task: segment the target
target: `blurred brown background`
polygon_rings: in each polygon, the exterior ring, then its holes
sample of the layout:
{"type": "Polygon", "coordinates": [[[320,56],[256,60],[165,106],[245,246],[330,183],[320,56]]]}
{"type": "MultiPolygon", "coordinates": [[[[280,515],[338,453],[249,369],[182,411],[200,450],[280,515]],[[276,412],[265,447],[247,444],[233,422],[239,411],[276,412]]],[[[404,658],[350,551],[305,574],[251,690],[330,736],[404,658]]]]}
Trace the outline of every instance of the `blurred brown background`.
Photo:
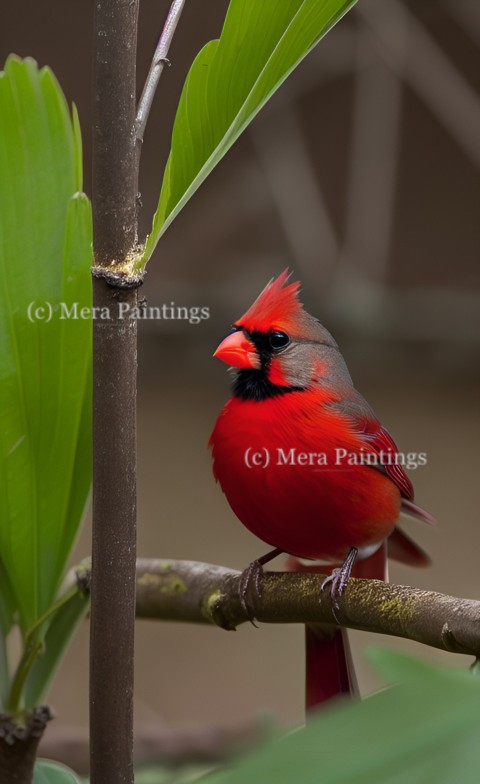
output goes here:
{"type": "MultiPolygon", "coordinates": [[[[434,567],[418,572],[392,564],[391,579],[462,596],[479,597],[478,559],[480,536],[476,511],[480,440],[478,383],[480,198],[480,8],[477,0],[425,0],[414,2],[365,0],[327,36],[281,89],[169,229],[151,262],[143,292],[151,305],[209,306],[211,318],[200,323],[154,321],[140,324],[139,411],[139,555],[202,560],[242,568],[266,549],[234,517],[212,477],[206,445],[217,413],[229,393],[226,370],[210,358],[217,342],[270,278],[289,265],[303,282],[305,302],[339,340],[356,383],[404,451],[428,452],[428,465],[412,473],[418,501],[439,519],[438,531],[410,523],[408,530],[433,555],[434,567]]],[[[144,622],[138,624],[136,718],[138,729],[159,725],[235,724],[267,709],[285,723],[303,719],[303,636],[301,627],[241,628],[234,634],[208,628],[144,622]]],[[[89,193],[92,3],[84,0],[17,1],[2,8],[1,57],[11,52],[51,65],[69,100],[77,103],[83,128],[86,165],[86,189],[89,193]]],[[[146,134],[142,162],[142,235],[147,231],[160,185],[176,103],[190,62],[203,43],[219,34],[228,0],[188,0],[171,52],[172,67],[164,72],[146,134]]],[[[50,697],[61,723],[82,727],[86,724],[88,629],[83,627],[72,648],[50,697]]],[[[166,0],[141,2],[138,78],[140,90],[168,7],[166,0]]],[[[396,640],[379,639],[358,633],[353,636],[362,687],[368,692],[378,684],[362,657],[363,646],[371,643],[406,649],[423,656],[465,666],[469,661],[396,640]]],[[[85,528],[73,559],[89,553],[89,531],[85,528]]]]}

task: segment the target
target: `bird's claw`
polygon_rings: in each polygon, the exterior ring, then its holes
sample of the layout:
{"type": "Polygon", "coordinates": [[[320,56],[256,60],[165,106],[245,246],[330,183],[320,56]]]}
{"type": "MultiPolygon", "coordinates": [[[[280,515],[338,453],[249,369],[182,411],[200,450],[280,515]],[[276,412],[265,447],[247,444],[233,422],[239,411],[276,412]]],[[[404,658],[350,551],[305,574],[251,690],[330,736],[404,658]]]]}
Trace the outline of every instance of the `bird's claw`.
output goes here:
{"type": "Polygon", "coordinates": [[[341,623],[338,613],[340,613],[340,600],[343,595],[352,571],[353,566],[358,552],[357,548],[351,548],[342,566],[333,569],[331,575],[326,578],[322,583],[321,588],[321,593],[331,584],[331,593],[332,611],[337,623],[341,623]]]}
{"type": "Polygon", "coordinates": [[[340,623],[339,618],[337,614],[340,610],[339,601],[343,593],[348,580],[343,579],[341,566],[333,569],[331,575],[326,578],[322,583],[321,590],[323,593],[330,584],[331,588],[331,593],[332,611],[334,616],[338,623],[340,623]]]}
{"type": "Polygon", "coordinates": [[[280,549],[276,548],[255,560],[244,570],[240,576],[239,587],[240,603],[247,617],[253,625],[257,628],[255,621],[255,604],[263,595],[262,580],[264,573],[263,566],[284,552],[280,549]]]}
{"type": "Polygon", "coordinates": [[[241,574],[239,584],[240,603],[245,613],[252,625],[258,628],[255,622],[255,600],[261,598],[263,593],[262,586],[262,579],[264,572],[263,567],[260,560],[254,560],[241,574]]]}

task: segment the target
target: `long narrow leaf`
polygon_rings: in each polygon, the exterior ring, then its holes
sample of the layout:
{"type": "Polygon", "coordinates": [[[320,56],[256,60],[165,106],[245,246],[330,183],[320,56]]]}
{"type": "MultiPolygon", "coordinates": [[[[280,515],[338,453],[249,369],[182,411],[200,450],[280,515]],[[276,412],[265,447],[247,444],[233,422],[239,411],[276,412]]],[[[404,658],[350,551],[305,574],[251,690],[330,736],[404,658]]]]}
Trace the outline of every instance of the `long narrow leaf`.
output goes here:
{"type": "Polygon", "coordinates": [[[39,70],[33,61],[10,58],[0,78],[0,427],[2,435],[0,450],[0,557],[24,631],[51,606],[87,498],[90,481],[90,427],[87,415],[90,386],[90,319],[72,318],[68,307],[77,302],[79,308],[91,305],[90,263],[91,255],[91,214],[87,198],[75,192],[80,183],[78,126],[74,131],[65,98],[49,69],[39,70]]]}
{"type": "Polygon", "coordinates": [[[194,61],[185,82],[174,125],[170,155],[167,163],[158,207],[139,267],[144,266],[151,256],[160,237],[201,184],[270,97],[305,56],[357,0],[235,0],[231,0],[220,39],[207,44],[194,61]]]}

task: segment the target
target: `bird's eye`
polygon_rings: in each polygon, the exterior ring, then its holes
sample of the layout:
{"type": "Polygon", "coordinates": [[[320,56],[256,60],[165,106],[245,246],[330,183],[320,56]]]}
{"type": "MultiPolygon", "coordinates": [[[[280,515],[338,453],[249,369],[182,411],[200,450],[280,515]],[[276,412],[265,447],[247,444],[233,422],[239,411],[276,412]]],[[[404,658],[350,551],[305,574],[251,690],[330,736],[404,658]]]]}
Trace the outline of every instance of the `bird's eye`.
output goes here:
{"type": "Polygon", "coordinates": [[[273,351],[277,352],[281,350],[287,346],[291,342],[289,337],[286,333],[279,331],[269,333],[269,342],[270,346],[273,351]]]}

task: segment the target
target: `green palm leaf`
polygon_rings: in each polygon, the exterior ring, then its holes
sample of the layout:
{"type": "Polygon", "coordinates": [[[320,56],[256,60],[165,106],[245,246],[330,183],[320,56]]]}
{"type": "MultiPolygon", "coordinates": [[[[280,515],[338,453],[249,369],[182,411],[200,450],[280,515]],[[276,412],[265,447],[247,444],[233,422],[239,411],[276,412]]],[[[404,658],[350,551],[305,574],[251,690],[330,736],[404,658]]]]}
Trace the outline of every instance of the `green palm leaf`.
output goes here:
{"type": "Polygon", "coordinates": [[[91,212],[87,198],[81,192],[81,152],[77,118],[72,122],[63,94],[49,69],[39,70],[33,60],[9,59],[0,78],[0,428],[2,436],[0,447],[0,578],[2,629],[5,634],[15,612],[23,629],[28,630],[53,602],[87,499],[90,483],[90,425],[91,320],[64,318],[61,303],[90,306],[91,212]]]}
{"type": "Polygon", "coordinates": [[[303,58],[357,0],[235,0],[231,0],[220,39],[208,43],[200,52],[191,67],[185,83],[178,108],[173,131],[171,149],[165,172],[158,207],[139,267],[144,267],[151,256],[159,239],[183,207],[266,102],[303,58]]]}

